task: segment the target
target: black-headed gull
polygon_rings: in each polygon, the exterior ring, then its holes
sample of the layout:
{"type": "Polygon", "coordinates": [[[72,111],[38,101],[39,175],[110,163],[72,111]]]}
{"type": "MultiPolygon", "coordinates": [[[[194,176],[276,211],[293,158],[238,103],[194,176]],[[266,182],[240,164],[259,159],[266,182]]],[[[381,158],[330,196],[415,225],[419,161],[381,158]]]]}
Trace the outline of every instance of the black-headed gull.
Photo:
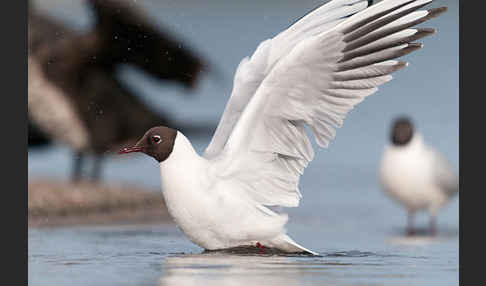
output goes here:
{"type": "Polygon", "coordinates": [[[299,177],[315,155],[304,126],[311,128],[318,144],[324,148],[335,135],[335,128],[340,127],[347,112],[369,95],[377,91],[378,86],[392,79],[391,73],[407,65],[394,59],[418,49],[423,45],[409,42],[433,33],[433,29],[410,29],[414,25],[420,23],[445,11],[445,7],[427,10],[417,10],[433,0],[386,0],[367,8],[368,1],[348,0],[333,0],[314,10],[275,37],[262,42],[251,57],[242,59],[235,74],[233,90],[214,136],[202,157],[197,154],[189,141],[181,132],[165,127],[156,127],[149,130],[135,146],[122,149],[120,153],[143,152],[155,158],[160,165],[163,194],[170,214],[187,237],[202,248],[210,250],[229,248],[243,245],[276,248],[286,252],[312,252],[293,241],[286,233],[287,214],[275,212],[270,206],[297,207],[302,196],[298,188],[299,177]]]}
{"type": "Polygon", "coordinates": [[[459,190],[459,181],[450,164],[438,151],[425,144],[421,134],[415,130],[411,121],[406,117],[400,117],[393,122],[390,135],[390,142],[385,148],[380,165],[379,176],[384,192],[397,202],[405,207],[408,212],[408,219],[407,234],[414,234],[413,219],[415,212],[422,210],[428,210],[430,217],[429,232],[434,235],[436,231],[435,217],[439,209],[453,197],[459,190]]]}

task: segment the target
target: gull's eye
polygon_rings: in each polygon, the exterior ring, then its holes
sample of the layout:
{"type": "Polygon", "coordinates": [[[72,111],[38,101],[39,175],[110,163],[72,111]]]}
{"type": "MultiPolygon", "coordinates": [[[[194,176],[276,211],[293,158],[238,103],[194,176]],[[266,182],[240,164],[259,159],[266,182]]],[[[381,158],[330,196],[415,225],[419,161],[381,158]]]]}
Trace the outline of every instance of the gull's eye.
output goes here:
{"type": "Polygon", "coordinates": [[[152,141],[157,144],[159,144],[161,141],[161,137],[159,135],[156,135],[152,136],[152,141]]]}

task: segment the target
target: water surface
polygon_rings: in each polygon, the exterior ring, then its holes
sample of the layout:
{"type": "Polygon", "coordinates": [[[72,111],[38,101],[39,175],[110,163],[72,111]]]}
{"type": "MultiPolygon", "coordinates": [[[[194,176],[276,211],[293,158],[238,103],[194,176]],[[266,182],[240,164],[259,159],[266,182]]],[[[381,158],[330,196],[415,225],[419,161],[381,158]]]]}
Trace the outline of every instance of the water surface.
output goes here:
{"type": "Polygon", "coordinates": [[[216,253],[202,253],[202,249],[189,242],[173,225],[151,225],[96,227],[82,227],[29,230],[29,285],[262,285],[458,285],[458,249],[457,230],[443,229],[437,238],[422,236],[413,238],[403,237],[399,231],[385,235],[381,233],[363,233],[358,229],[354,231],[333,231],[334,225],[298,225],[290,223],[291,234],[300,231],[296,235],[304,245],[320,252],[319,257],[283,256],[261,254],[245,255],[231,255],[216,253]]]}

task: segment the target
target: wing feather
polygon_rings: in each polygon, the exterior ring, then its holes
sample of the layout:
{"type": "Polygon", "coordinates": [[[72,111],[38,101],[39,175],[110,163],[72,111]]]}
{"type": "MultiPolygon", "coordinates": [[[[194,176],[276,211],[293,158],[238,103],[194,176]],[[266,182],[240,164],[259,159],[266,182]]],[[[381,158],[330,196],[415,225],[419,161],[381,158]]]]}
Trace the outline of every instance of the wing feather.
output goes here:
{"type": "Polygon", "coordinates": [[[235,74],[233,89],[220,121],[213,137],[204,154],[205,158],[213,158],[221,152],[242,112],[264,79],[280,59],[284,57],[302,40],[326,31],[343,22],[345,18],[365,9],[368,5],[368,1],[360,0],[335,0],[327,3],[312,11],[297,21],[288,28],[271,39],[266,40],[258,46],[251,58],[246,57],[240,63],[235,74]]]}
{"type": "Polygon", "coordinates": [[[342,81],[362,79],[366,79],[390,74],[408,65],[406,62],[396,61],[390,60],[392,61],[386,61],[381,63],[375,64],[360,68],[350,70],[340,71],[333,73],[333,79],[337,81],[342,81]]]}
{"type": "Polygon", "coordinates": [[[342,60],[344,61],[375,52],[409,43],[416,40],[424,37],[434,33],[434,29],[408,29],[389,35],[369,44],[360,47],[348,52],[345,52],[342,60]]]}
{"type": "Polygon", "coordinates": [[[449,197],[456,195],[459,191],[459,179],[457,175],[453,171],[453,169],[449,161],[441,154],[437,150],[430,148],[429,150],[431,158],[434,163],[433,164],[434,175],[436,182],[442,191],[449,197]]]}
{"type": "MultiPolygon", "coordinates": [[[[293,48],[276,62],[258,86],[254,95],[250,97],[227,140],[222,153],[227,160],[221,160],[232,166],[224,175],[229,180],[238,180],[249,187],[245,189],[255,201],[263,206],[278,205],[288,207],[297,206],[301,197],[298,187],[299,179],[308,163],[313,159],[314,153],[306,131],[306,126],[311,130],[318,145],[325,148],[336,135],[336,128],[340,127],[348,112],[367,97],[377,91],[378,87],[392,79],[391,73],[407,65],[395,59],[421,48],[422,44],[411,42],[433,32],[429,29],[408,29],[411,27],[445,11],[445,8],[426,10],[417,10],[433,0],[385,0],[351,16],[328,30],[302,38],[293,48]]],[[[331,1],[329,7],[340,2],[331,1]]],[[[270,50],[274,48],[271,42],[270,50]]]]}

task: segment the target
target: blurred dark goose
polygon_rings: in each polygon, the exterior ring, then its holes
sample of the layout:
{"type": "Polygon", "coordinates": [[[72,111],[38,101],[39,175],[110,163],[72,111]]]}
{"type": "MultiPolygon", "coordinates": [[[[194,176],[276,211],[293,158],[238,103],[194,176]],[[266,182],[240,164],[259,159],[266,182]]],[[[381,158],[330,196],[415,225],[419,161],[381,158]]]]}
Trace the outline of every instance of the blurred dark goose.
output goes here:
{"type": "Polygon", "coordinates": [[[436,216],[439,210],[459,192],[459,180],[448,161],[435,149],[425,143],[423,137],[414,127],[409,117],[398,117],[391,125],[390,140],[383,153],[379,173],[383,191],[408,211],[408,218],[407,234],[412,235],[416,233],[413,223],[415,213],[419,211],[426,211],[430,214],[429,233],[433,236],[436,232],[436,216]]]}
{"type": "MultiPolygon", "coordinates": [[[[81,174],[83,155],[89,152],[95,154],[96,162],[92,174],[93,179],[99,178],[100,162],[104,153],[131,142],[143,134],[145,130],[155,125],[165,124],[175,126],[168,118],[155,112],[142,102],[128,86],[116,78],[115,71],[118,64],[133,64],[152,76],[161,80],[176,82],[188,88],[194,88],[196,81],[206,65],[201,58],[168,33],[150,25],[146,17],[134,8],[133,2],[89,0],[95,16],[95,28],[83,33],[77,33],[60,23],[38,13],[29,6],[28,31],[28,112],[31,130],[36,132],[35,137],[40,139],[41,133],[54,141],[70,146],[76,152],[73,179],[78,180],[81,174]]],[[[34,135],[29,142],[34,145],[34,135]]]]}
{"type": "Polygon", "coordinates": [[[29,147],[45,147],[51,144],[51,140],[50,140],[49,136],[39,129],[36,124],[29,120],[28,123],[28,143],[29,147]]]}
{"type": "Polygon", "coordinates": [[[149,129],[134,146],[123,148],[120,153],[141,152],[155,159],[159,164],[164,199],[170,214],[184,234],[194,243],[207,250],[214,250],[246,246],[258,247],[263,252],[268,248],[292,253],[299,252],[317,254],[295,242],[286,232],[287,214],[274,211],[276,207],[297,207],[302,197],[299,187],[300,177],[315,155],[307,130],[311,131],[318,145],[325,148],[335,137],[337,128],[341,127],[348,112],[392,78],[391,74],[408,64],[397,59],[422,47],[416,40],[433,33],[433,29],[415,28],[414,26],[446,11],[446,7],[421,9],[433,0],[384,0],[368,7],[368,0],[332,0],[314,10],[274,37],[262,41],[251,56],[243,58],[235,72],[233,89],[214,135],[203,155],[199,155],[183,132],[162,126],[149,129]]]}

